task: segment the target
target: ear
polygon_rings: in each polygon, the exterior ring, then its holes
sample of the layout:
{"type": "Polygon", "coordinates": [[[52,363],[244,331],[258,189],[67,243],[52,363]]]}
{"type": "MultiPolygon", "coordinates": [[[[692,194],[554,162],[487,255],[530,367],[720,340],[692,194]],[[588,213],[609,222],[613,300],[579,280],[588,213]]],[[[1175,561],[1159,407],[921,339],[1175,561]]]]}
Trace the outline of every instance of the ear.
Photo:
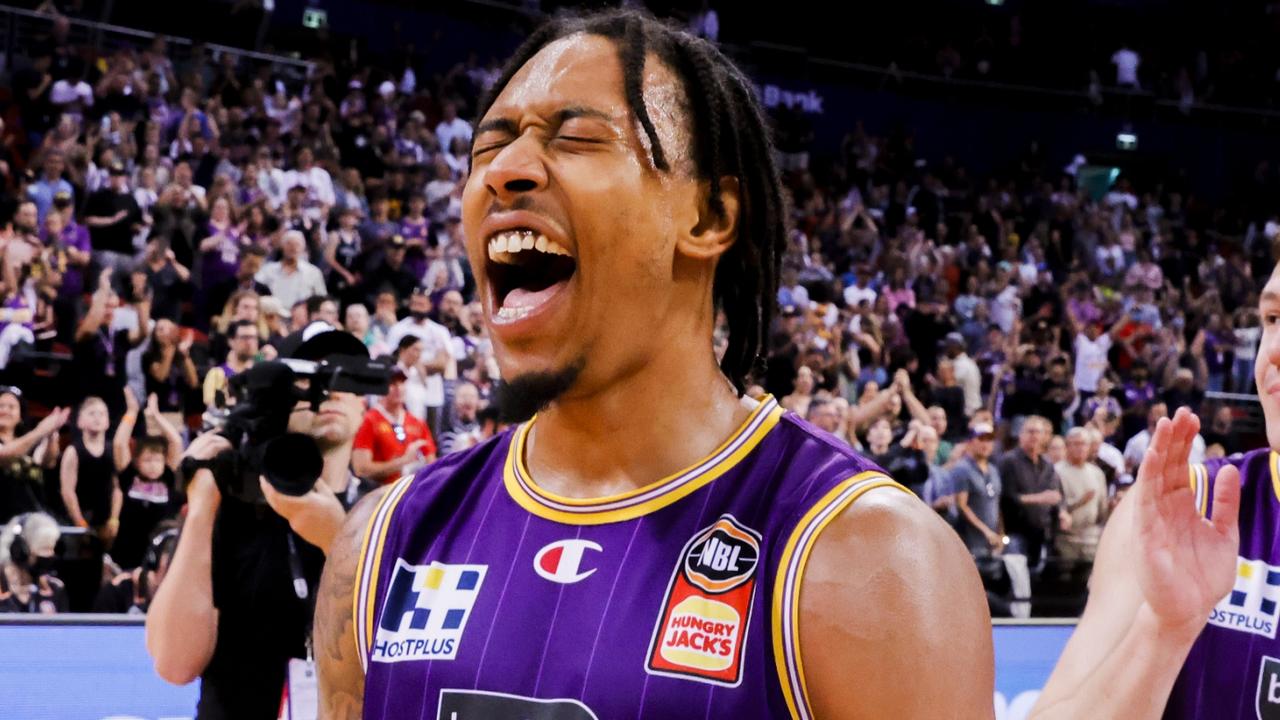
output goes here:
{"type": "Polygon", "coordinates": [[[698,182],[697,203],[689,208],[688,216],[679,219],[677,227],[677,251],[688,257],[701,260],[709,260],[717,258],[729,249],[736,240],[741,203],[739,179],[732,176],[725,176],[720,179],[719,197],[724,213],[718,213],[712,208],[710,183],[706,181],[698,182]]]}

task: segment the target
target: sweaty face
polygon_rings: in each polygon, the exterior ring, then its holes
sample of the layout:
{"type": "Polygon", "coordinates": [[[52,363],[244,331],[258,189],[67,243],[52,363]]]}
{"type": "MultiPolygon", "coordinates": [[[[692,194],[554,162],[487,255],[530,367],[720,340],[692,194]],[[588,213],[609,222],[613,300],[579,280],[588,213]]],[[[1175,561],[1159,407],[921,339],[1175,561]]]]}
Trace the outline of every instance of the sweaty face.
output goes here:
{"type": "Polygon", "coordinates": [[[706,286],[682,292],[676,238],[696,225],[697,187],[681,159],[688,144],[682,89],[673,73],[650,55],[644,71],[643,96],[673,172],[655,170],[643,133],[626,103],[622,70],[613,41],[582,33],[558,40],[543,48],[517,72],[479,124],[473,146],[473,168],[463,194],[463,220],[468,256],[478,272],[478,288],[503,376],[515,384],[524,376],[570,377],[561,392],[586,394],[644,366],[676,336],[689,332],[692,309],[704,304],[710,317],[706,286]]]}
{"type": "Polygon", "coordinates": [[[1261,293],[1259,306],[1262,331],[1259,348],[1255,362],[1255,378],[1266,422],[1268,443],[1272,449],[1280,449],[1280,272],[1274,272],[1261,293]]]}

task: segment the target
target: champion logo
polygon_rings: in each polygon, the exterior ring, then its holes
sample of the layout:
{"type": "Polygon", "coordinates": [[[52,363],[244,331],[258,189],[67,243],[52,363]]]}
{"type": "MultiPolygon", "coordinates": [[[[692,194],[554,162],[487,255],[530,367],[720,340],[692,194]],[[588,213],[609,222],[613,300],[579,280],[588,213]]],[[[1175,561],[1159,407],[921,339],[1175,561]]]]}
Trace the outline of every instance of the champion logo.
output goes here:
{"type": "Polygon", "coordinates": [[[534,557],[534,570],[542,577],[553,582],[564,584],[576,583],[594,574],[597,568],[583,569],[584,555],[588,549],[599,553],[603,548],[595,542],[579,539],[565,539],[546,545],[534,557]]]}

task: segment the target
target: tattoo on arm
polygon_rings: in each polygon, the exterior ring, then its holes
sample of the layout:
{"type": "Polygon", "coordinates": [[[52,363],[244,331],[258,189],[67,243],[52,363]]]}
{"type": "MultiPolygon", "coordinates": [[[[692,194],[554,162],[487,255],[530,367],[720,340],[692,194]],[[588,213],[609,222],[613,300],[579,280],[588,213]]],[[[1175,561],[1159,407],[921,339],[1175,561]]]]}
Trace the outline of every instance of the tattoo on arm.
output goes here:
{"type": "Polygon", "coordinates": [[[318,594],[315,623],[314,648],[318,666],[320,717],[324,720],[359,720],[362,715],[364,674],[357,652],[352,610],[353,596],[363,534],[379,498],[384,494],[380,490],[364,498],[349,515],[330,549],[318,594]]]}

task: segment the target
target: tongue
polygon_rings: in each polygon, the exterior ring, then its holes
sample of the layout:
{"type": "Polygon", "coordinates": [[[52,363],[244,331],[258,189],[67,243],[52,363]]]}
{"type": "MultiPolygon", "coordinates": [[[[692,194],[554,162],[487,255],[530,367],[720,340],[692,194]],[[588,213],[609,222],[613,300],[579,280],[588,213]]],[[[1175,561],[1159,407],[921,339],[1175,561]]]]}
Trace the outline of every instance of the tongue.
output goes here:
{"type": "Polygon", "coordinates": [[[523,288],[515,288],[508,292],[503,301],[502,306],[509,309],[532,309],[547,301],[563,287],[567,281],[562,280],[548,287],[538,290],[531,290],[523,288]]]}

